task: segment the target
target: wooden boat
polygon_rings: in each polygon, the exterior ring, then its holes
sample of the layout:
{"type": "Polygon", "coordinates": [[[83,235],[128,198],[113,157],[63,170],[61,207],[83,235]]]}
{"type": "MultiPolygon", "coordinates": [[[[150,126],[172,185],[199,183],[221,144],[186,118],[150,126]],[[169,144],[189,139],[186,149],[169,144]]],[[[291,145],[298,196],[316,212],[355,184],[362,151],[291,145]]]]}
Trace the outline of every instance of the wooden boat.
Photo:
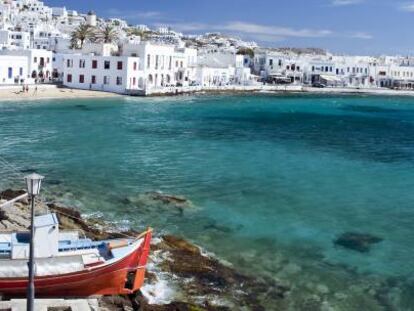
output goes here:
{"type": "MultiPolygon", "coordinates": [[[[35,230],[34,240],[35,244],[35,281],[36,297],[40,298],[85,297],[104,295],[130,294],[140,289],[143,284],[152,233],[150,229],[134,239],[109,240],[96,242],[86,238],[81,238],[78,232],[59,232],[59,222],[54,213],[35,217],[34,222],[35,230]]],[[[29,232],[14,232],[12,233],[0,233],[0,296],[11,297],[25,297],[28,283],[28,276],[29,232]]]]}

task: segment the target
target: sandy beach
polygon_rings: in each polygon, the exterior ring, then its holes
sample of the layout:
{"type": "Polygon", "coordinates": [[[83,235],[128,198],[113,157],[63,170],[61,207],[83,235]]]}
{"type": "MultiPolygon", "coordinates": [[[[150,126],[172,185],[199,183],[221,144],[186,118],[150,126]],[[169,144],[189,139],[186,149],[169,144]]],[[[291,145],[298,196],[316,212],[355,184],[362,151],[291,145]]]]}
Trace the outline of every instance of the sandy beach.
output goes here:
{"type": "Polygon", "coordinates": [[[76,98],[96,98],[117,97],[121,95],[112,93],[96,91],[85,90],[65,88],[59,88],[54,85],[39,85],[36,91],[34,86],[29,86],[29,92],[22,92],[22,87],[16,87],[0,88],[0,101],[19,100],[53,99],[76,98]]]}

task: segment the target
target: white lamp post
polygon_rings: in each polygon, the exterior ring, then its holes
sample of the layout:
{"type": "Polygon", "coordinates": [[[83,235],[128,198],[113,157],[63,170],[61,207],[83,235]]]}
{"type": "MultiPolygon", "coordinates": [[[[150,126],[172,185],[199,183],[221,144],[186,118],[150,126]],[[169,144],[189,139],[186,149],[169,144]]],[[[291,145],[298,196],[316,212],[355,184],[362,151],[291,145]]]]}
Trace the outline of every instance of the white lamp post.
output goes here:
{"type": "Polygon", "coordinates": [[[34,280],[34,236],[35,231],[34,226],[34,221],[35,197],[40,193],[41,183],[44,177],[40,175],[34,173],[25,177],[26,185],[28,194],[31,200],[31,220],[30,247],[29,260],[28,264],[29,272],[29,281],[27,291],[27,311],[33,311],[34,307],[34,295],[35,291],[34,280]]]}

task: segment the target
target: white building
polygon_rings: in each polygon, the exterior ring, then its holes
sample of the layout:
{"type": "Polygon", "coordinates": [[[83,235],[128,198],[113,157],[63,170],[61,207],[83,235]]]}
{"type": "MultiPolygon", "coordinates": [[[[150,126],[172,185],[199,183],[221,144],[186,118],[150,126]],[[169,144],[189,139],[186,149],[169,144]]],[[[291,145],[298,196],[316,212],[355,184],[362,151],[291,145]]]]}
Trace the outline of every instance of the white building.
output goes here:
{"type": "Polygon", "coordinates": [[[90,11],[89,11],[86,18],[86,23],[89,25],[93,27],[96,27],[97,25],[97,17],[95,13],[96,12],[90,11]]]}
{"type": "Polygon", "coordinates": [[[245,63],[243,55],[239,55],[234,48],[228,48],[224,49],[204,49],[200,51],[197,63],[198,67],[197,74],[197,82],[204,86],[218,85],[239,84],[247,85],[252,83],[253,76],[251,74],[251,69],[244,66],[245,63]]]}
{"type": "Polygon", "coordinates": [[[29,49],[31,46],[30,33],[26,32],[19,31],[1,30],[0,31],[0,48],[3,49],[29,49]]]}
{"type": "Polygon", "coordinates": [[[138,57],[118,56],[106,56],[74,54],[68,54],[63,56],[63,84],[69,87],[81,89],[86,89],[104,91],[124,94],[140,90],[143,83],[143,73],[139,69],[139,63],[140,59],[138,57]]]}
{"type": "Polygon", "coordinates": [[[22,84],[26,82],[28,76],[27,57],[23,56],[18,56],[0,55],[0,85],[9,85],[22,84]]]}
{"type": "Polygon", "coordinates": [[[40,83],[52,81],[51,80],[53,70],[52,65],[52,59],[53,57],[52,52],[44,50],[31,49],[29,50],[4,50],[0,51],[0,55],[12,58],[17,56],[24,57],[26,60],[27,76],[25,80],[26,83],[40,83]]]}
{"type": "Polygon", "coordinates": [[[125,56],[139,57],[140,60],[139,67],[144,73],[143,88],[155,88],[169,86],[185,86],[190,84],[190,80],[195,74],[195,63],[197,59],[197,52],[195,49],[183,48],[177,48],[173,45],[155,44],[146,41],[135,44],[128,43],[124,45],[122,49],[124,57],[125,56]]]}

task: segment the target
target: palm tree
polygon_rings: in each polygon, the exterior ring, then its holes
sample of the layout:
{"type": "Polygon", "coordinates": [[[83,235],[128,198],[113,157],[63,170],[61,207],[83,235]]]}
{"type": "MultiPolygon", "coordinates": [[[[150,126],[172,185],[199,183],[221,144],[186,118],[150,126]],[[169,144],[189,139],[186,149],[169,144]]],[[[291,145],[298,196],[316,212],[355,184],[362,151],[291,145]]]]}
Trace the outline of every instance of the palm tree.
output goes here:
{"type": "Polygon", "coordinates": [[[127,31],[128,35],[130,36],[134,35],[136,36],[140,36],[141,38],[141,40],[146,40],[149,36],[152,33],[149,31],[147,31],[135,28],[129,28],[127,31]]]}
{"type": "Polygon", "coordinates": [[[71,35],[71,48],[80,49],[84,48],[83,47],[85,42],[94,38],[95,34],[94,27],[91,26],[86,24],[81,24],[71,35]]]}
{"type": "Polygon", "coordinates": [[[106,25],[106,26],[102,28],[99,30],[97,35],[100,42],[107,43],[112,43],[117,40],[118,36],[118,32],[117,31],[114,27],[110,25],[106,25]]]}

